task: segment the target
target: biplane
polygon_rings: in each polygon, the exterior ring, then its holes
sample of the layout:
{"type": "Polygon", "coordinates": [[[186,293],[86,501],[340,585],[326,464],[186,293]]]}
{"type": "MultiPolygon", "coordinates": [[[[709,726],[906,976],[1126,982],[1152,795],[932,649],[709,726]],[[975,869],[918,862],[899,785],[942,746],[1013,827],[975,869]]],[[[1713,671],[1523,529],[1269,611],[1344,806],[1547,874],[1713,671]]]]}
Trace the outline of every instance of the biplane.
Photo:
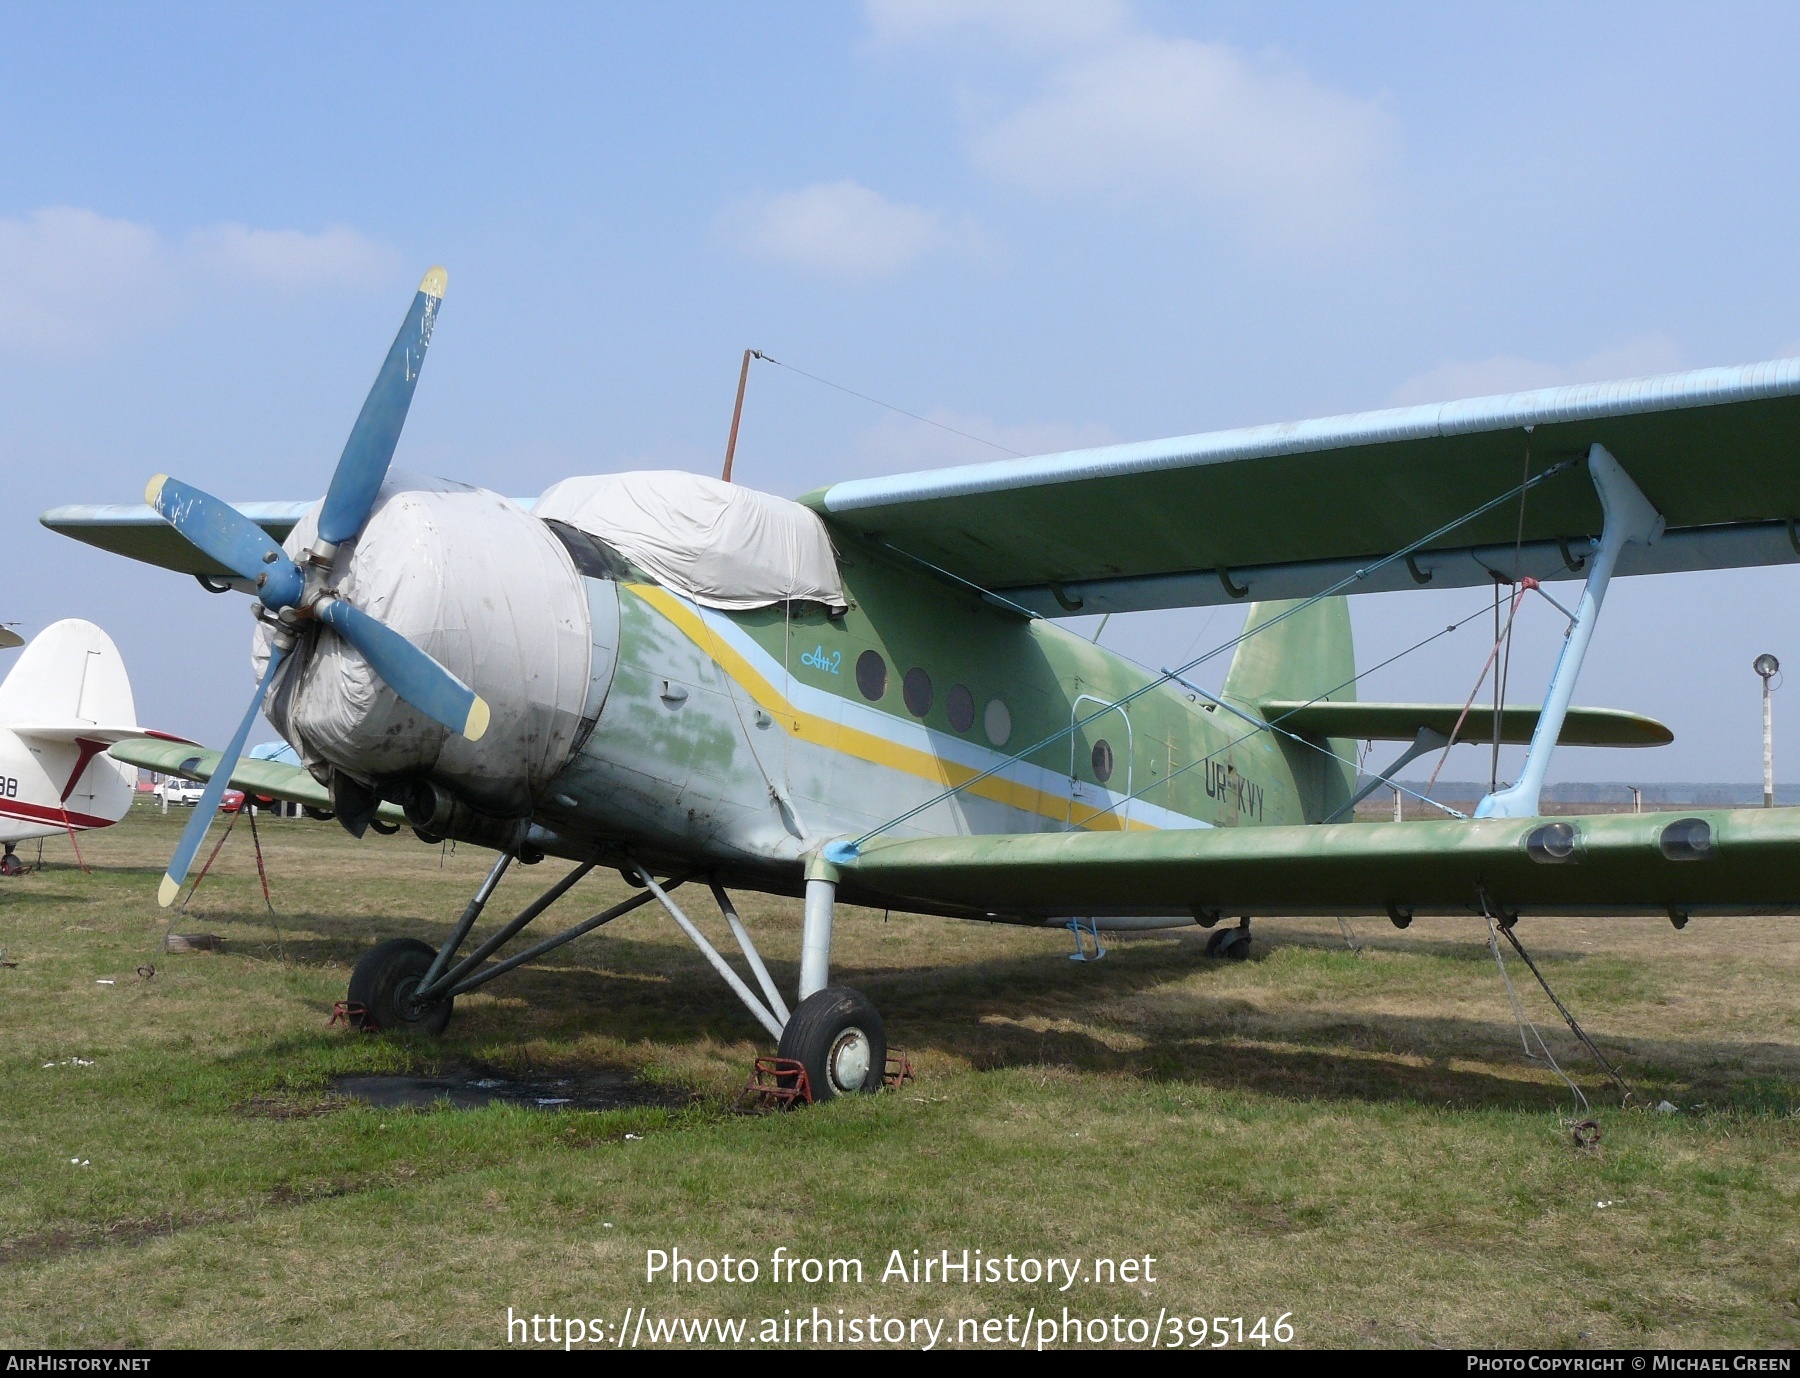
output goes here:
{"type": "Polygon", "coordinates": [[[567,478],[529,501],[390,468],[446,286],[436,268],[422,282],[320,502],[229,503],[159,475],[140,506],[55,508],[41,518],[52,530],[253,598],[258,685],[241,727],[222,752],[139,740],[111,748],[117,759],[210,782],[161,882],[164,905],[177,894],[227,783],[334,815],[351,833],[397,827],[492,848],[494,866],[443,940],[393,939],[365,954],[350,979],[352,1009],[383,1030],[442,1031],[458,997],[646,903],[663,907],[821,1097],[879,1086],[887,1048],[882,1016],[862,994],[831,984],[832,915],[839,902],[1005,923],[1214,927],[1213,952],[1241,956],[1255,915],[1530,915],[1772,912],[1800,903],[1800,813],[1733,809],[1579,818],[1540,817],[1539,794],[1557,743],[1644,747],[1671,740],[1667,727],[1635,713],[1571,705],[1578,675],[1612,577],[1800,562],[1800,360],[1421,406],[838,483],[794,501],[689,473],[638,472],[567,478]],[[1541,705],[1465,715],[1462,706],[1361,701],[1346,598],[1362,592],[1494,586],[1555,601],[1568,630],[1541,705]],[[1407,744],[1362,792],[1454,738],[1529,744],[1519,778],[1464,815],[1398,823],[1353,821],[1361,739],[1407,744]],[[1196,684],[1193,663],[1147,669],[1066,630],[1071,615],[1238,603],[1248,610],[1218,694],[1196,684]],[[733,888],[804,897],[802,957],[791,1007],[734,908],[733,888]],[[500,952],[596,867],[617,868],[636,894],[554,934],[500,952]],[[474,941],[482,910],[508,868],[555,857],[570,867],[516,916],[474,941]],[[682,907],[680,890],[710,892],[745,959],[742,975],[682,907]],[[259,709],[300,755],[299,767],[242,759],[259,709]]]}

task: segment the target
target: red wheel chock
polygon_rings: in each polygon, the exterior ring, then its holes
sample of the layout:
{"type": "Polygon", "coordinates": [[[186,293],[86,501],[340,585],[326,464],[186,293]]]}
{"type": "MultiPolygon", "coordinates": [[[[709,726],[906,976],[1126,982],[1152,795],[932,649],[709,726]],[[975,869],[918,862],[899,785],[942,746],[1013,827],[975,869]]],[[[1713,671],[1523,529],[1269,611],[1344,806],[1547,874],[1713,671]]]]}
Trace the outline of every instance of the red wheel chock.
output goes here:
{"type": "Polygon", "coordinates": [[[368,1010],[362,1003],[342,1000],[335,1003],[332,1015],[328,1021],[328,1028],[341,1024],[348,1030],[356,1029],[366,1033],[377,1033],[377,1024],[368,1010]]]}
{"type": "Polygon", "coordinates": [[[755,1059],[751,1074],[738,1101],[738,1108],[746,1112],[769,1108],[789,1109],[798,1104],[811,1104],[814,1098],[807,1069],[803,1063],[794,1059],[760,1056],[755,1059]]]}
{"type": "Polygon", "coordinates": [[[882,1089],[895,1090],[905,1085],[916,1081],[916,1074],[909,1057],[903,1049],[891,1048],[887,1050],[882,1089]]]}

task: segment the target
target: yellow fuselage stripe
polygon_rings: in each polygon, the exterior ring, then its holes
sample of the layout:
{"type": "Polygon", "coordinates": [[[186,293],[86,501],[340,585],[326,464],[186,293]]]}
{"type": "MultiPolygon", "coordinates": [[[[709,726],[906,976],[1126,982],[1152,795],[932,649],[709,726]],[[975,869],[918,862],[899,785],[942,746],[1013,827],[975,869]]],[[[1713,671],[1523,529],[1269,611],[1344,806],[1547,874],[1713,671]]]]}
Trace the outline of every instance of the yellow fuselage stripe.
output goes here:
{"type": "MultiPolygon", "coordinates": [[[[797,709],[738,652],[714,632],[690,606],[665,589],[650,585],[624,585],[684,633],[763,709],[780,720],[799,739],[950,788],[964,784],[981,773],[976,769],[797,709]]],[[[1154,830],[1153,826],[1135,819],[1123,822],[1113,811],[1093,809],[1064,797],[994,775],[969,786],[967,792],[1018,809],[1091,830],[1154,830]]]]}

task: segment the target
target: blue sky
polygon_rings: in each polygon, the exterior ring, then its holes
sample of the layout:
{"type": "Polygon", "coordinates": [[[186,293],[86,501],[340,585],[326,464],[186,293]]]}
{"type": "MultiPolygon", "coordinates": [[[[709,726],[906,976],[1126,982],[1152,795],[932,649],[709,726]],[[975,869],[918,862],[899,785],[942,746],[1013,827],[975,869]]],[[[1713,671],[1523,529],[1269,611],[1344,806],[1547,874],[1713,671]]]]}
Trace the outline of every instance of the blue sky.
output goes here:
{"type": "MultiPolygon", "coordinates": [[[[0,6],[0,465],[9,498],[0,546],[0,617],[29,634],[57,616],[90,616],[122,644],[146,723],[219,741],[250,694],[244,603],[51,537],[34,518],[57,501],[133,501],[160,469],[234,499],[317,495],[423,267],[445,263],[451,287],[398,462],[527,496],[566,474],[658,465],[717,470],[741,351],[746,345],[1015,450],[1038,451],[1540,385],[1800,354],[1800,286],[1790,265],[1800,194],[1791,144],[1800,106],[1791,71],[1800,18],[1793,6],[1053,5],[888,0],[863,6],[0,6]]],[[[1800,660],[1800,572],[1782,569],[1617,584],[1577,698],[1654,712],[1676,727],[1678,744],[1654,753],[1562,752],[1556,778],[1753,780],[1759,772],[1756,652],[1800,660]]],[[[841,477],[981,459],[993,452],[762,365],[753,374],[737,465],[741,481],[789,494],[841,477]]],[[[1487,650],[1474,629],[1369,680],[1364,697],[1463,699],[1487,650]]],[[[1365,664],[1475,607],[1479,592],[1360,599],[1355,616],[1365,664]]],[[[1235,615],[1181,612],[1114,620],[1106,643],[1158,663],[1231,634],[1235,615]]],[[[1559,628],[1547,607],[1522,619],[1513,696],[1537,698],[1559,628]]],[[[1800,774],[1778,737],[1781,774],[1800,774]]]]}

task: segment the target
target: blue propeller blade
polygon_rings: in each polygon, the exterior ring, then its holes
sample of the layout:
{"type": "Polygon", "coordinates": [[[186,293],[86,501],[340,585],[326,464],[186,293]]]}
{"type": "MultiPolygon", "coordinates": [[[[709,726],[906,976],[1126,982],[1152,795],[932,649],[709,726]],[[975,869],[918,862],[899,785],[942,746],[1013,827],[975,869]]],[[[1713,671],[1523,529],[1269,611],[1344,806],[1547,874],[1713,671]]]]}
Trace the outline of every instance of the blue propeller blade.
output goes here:
{"type": "Polygon", "coordinates": [[[162,474],[155,476],[146,488],[146,501],[191,544],[244,579],[258,584],[258,594],[265,605],[273,609],[298,603],[305,583],[296,565],[263,528],[226,503],[198,489],[162,474]]]}
{"type": "Polygon", "coordinates": [[[319,516],[318,530],[321,540],[336,545],[356,535],[365,523],[396,448],[447,284],[447,275],[441,267],[432,267],[424,277],[405,320],[368,395],[338,463],[319,516]]]}
{"type": "Polygon", "coordinates": [[[487,728],[490,713],[487,703],[426,653],[398,633],[342,599],[326,599],[317,604],[316,616],[330,625],[362,654],[382,680],[408,703],[469,740],[478,740],[487,728]]]}
{"type": "Polygon", "coordinates": [[[251,704],[236,733],[221,758],[192,817],[184,829],[160,886],[158,896],[160,907],[168,908],[174,901],[212,822],[272,680],[285,655],[279,648],[272,648],[266,671],[251,704]]]}

